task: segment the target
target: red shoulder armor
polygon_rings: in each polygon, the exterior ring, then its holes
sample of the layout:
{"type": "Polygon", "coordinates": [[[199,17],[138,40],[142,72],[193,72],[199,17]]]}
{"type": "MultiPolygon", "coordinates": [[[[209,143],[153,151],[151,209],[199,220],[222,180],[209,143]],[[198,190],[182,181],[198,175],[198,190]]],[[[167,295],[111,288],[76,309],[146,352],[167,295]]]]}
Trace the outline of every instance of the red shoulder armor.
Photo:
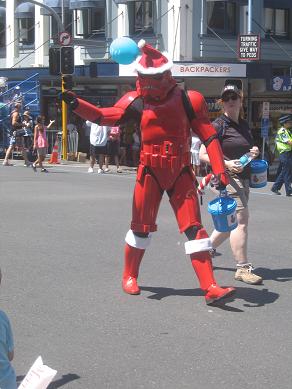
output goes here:
{"type": "Polygon", "coordinates": [[[133,91],[129,92],[124,95],[115,103],[114,107],[120,108],[124,110],[126,110],[126,109],[138,96],[138,95],[137,91],[133,91]]]}
{"type": "Polygon", "coordinates": [[[209,156],[212,169],[215,174],[224,173],[225,169],[224,163],[223,156],[220,144],[217,138],[217,134],[209,119],[209,114],[206,102],[203,96],[199,92],[193,91],[189,91],[188,95],[195,113],[195,118],[191,122],[191,126],[192,130],[196,133],[203,142],[207,141],[207,145],[206,149],[209,156]]]}
{"type": "Polygon", "coordinates": [[[191,122],[191,127],[193,131],[197,134],[202,141],[206,141],[208,139],[212,136],[216,135],[216,132],[209,119],[209,114],[207,105],[205,100],[202,94],[196,91],[188,91],[188,96],[190,100],[192,106],[195,113],[195,118],[191,122]]]}

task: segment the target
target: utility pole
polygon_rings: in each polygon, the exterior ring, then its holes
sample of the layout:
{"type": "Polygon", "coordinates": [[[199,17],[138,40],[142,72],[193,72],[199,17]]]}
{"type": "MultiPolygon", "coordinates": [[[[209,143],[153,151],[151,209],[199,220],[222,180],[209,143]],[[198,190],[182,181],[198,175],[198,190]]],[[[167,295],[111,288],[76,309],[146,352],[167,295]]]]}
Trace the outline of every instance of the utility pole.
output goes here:
{"type": "MultiPolygon", "coordinates": [[[[248,89],[247,94],[248,94],[247,98],[248,104],[247,110],[248,114],[247,120],[248,118],[248,123],[251,127],[251,113],[252,109],[251,98],[251,84],[248,78],[248,89]]],[[[248,34],[252,34],[252,23],[253,5],[253,0],[248,0],[248,34]]]]}
{"type": "Polygon", "coordinates": [[[252,22],[253,6],[253,0],[248,0],[248,34],[252,34],[252,22]]]}

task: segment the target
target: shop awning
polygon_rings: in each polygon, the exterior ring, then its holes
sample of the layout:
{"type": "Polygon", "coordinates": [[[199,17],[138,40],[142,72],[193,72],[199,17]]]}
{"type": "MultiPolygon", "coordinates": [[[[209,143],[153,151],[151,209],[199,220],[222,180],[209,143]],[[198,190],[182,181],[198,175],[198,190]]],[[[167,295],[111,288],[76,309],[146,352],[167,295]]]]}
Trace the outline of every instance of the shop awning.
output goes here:
{"type": "Polygon", "coordinates": [[[28,3],[22,3],[17,6],[15,10],[15,18],[20,19],[30,18],[34,18],[34,5],[30,3],[26,2],[28,3]]]}
{"type": "MultiPolygon", "coordinates": [[[[278,1],[272,0],[264,0],[264,7],[267,8],[275,8],[280,9],[284,8],[289,9],[287,8],[292,8],[292,1],[290,0],[276,0],[278,1]]],[[[222,1],[236,3],[240,5],[248,5],[248,0],[206,0],[207,2],[222,1]]],[[[121,2],[125,3],[130,0],[113,0],[116,2],[121,2]]]]}
{"type": "Polygon", "coordinates": [[[264,0],[264,7],[267,8],[268,8],[287,9],[292,8],[292,4],[291,0],[276,0],[278,1],[270,0],[264,0]]]}
{"type": "Polygon", "coordinates": [[[2,18],[6,16],[6,8],[1,6],[0,7],[0,17],[2,18]]]}
{"type": "Polygon", "coordinates": [[[70,9],[74,9],[93,8],[105,8],[106,6],[106,1],[104,0],[70,0],[70,9]]]}
{"type": "MultiPolygon", "coordinates": [[[[127,3],[136,1],[138,0],[114,0],[114,3],[117,4],[127,4],[127,3]]],[[[150,1],[148,0],[139,0],[143,2],[146,1],[150,1]]]]}
{"type": "MultiPolygon", "coordinates": [[[[61,14],[62,10],[62,0],[44,0],[43,3],[44,5],[48,6],[58,13],[61,14]]],[[[41,8],[41,12],[40,10],[41,15],[51,15],[49,12],[46,8],[41,8]]],[[[64,7],[67,8],[69,7],[69,0],[64,0],[64,7]]]]}

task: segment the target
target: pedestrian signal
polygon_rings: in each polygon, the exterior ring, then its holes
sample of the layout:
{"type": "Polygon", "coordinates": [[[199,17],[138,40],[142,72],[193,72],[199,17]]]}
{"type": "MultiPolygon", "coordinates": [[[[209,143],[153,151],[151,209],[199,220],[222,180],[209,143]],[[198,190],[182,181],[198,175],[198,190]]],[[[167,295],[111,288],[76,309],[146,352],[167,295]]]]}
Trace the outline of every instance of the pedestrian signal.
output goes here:
{"type": "Polygon", "coordinates": [[[64,46],[60,48],[61,52],[61,73],[64,74],[70,74],[68,75],[74,74],[74,47],[70,46],[64,46]]]}
{"type": "Polygon", "coordinates": [[[59,75],[60,73],[60,49],[55,47],[51,47],[50,49],[49,47],[49,74],[52,75],[59,75]]]}

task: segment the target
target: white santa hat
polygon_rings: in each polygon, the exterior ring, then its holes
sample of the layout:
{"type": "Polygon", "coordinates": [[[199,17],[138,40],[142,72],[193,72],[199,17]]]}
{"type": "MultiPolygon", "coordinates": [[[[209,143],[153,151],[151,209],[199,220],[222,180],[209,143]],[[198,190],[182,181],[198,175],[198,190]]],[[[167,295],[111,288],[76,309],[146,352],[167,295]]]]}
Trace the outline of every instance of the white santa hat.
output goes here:
{"type": "Polygon", "coordinates": [[[160,74],[172,68],[173,64],[172,60],[168,56],[166,52],[162,53],[154,48],[143,40],[138,41],[138,46],[142,52],[142,55],[137,58],[135,64],[135,68],[138,73],[147,75],[151,75],[160,74]]]}

